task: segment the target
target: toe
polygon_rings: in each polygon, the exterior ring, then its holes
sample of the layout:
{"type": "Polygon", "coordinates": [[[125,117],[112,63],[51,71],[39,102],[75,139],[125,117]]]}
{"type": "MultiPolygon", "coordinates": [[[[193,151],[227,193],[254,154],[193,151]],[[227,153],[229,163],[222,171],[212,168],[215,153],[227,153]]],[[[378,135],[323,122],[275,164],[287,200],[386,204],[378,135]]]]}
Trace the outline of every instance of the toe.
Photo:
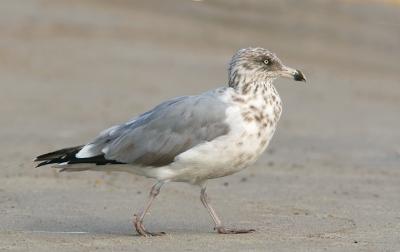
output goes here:
{"type": "Polygon", "coordinates": [[[150,234],[152,236],[162,236],[167,234],[164,232],[148,232],[148,234],[150,234]]]}
{"type": "Polygon", "coordinates": [[[239,234],[250,233],[255,232],[255,229],[229,229],[222,227],[217,227],[219,228],[214,228],[216,229],[218,233],[223,234],[239,234]]]}

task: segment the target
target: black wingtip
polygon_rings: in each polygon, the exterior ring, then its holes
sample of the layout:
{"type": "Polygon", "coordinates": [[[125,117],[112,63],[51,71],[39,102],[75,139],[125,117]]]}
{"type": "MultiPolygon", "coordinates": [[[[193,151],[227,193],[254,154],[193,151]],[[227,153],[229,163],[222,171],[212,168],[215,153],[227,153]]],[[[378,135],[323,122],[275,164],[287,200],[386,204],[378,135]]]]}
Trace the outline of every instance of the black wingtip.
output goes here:
{"type": "Polygon", "coordinates": [[[44,166],[51,164],[73,164],[86,163],[90,163],[98,165],[115,164],[125,164],[114,160],[109,160],[105,158],[104,154],[86,158],[77,158],[76,155],[84,146],[75,146],[77,147],[66,148],[52,152],[44,154],[39,156],[34,159],[35,162],[41,162],[36,165],[36,167],[44,166]]]}
{"type": "Polygon", "coordinates": [[[38,167],[46,165],[51,163],[51,160],[49,160],[41,162],[35,166],[35,168],[39,168],[38,167]]]}
{"type": "Polygon", "coordinates": [[[82,149],[83,146],[81,145],[82,146],[78,146],[67,148],[62,149],[48,153],[37,156],[35,159],[36,163],[38,161],[44,161],[52,159],[60,158],[65,155],[69,155],[74,154],[78,152],[82,149]]]}
{"type": "Polygon", "coordinates": [[[55,151],[37,156],[34,160],[34,162],[41,162],[37,164],[35,168],[46,165],[56,163],[64,162],[68,161],[69,158],[73,157],[76,153],[80,151],[80,149],[84,146],[76,146],[74,147],[66,148],[55,151]]]}

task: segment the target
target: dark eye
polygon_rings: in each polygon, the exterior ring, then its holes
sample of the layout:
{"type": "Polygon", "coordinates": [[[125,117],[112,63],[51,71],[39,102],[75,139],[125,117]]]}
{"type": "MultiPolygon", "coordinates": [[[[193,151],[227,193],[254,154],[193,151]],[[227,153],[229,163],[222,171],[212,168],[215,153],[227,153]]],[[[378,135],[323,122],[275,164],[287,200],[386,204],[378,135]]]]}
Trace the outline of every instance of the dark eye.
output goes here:
{"type": "Polygon", "coordinates": [[[270,60],[268,59],[264,59],[263,62],[265,65],[269,65],[270,64],[270,60]]]}

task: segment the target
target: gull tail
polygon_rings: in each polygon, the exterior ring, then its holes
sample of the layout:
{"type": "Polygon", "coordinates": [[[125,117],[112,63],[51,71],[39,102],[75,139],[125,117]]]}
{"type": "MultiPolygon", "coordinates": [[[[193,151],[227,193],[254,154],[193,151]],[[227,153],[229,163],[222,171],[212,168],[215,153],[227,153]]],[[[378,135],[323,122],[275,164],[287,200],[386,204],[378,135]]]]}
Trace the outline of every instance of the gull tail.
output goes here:
{"type": "Polygon", "coordinates": [[[38,167],[51,164],[55,164],[54,168],[61,168],[61,171],[81,171],[86,170],[93,169],[93,166],[75,166],[79,164],[91,165],[98,166],[96,165],[117,164],[124,164],[113,160],[109,160],[104,157],[104,154],[91,157],[83,158],[77,158],[76,155],[84,146],[82,145],[78,146],[67,148],[62,149],[52,152],[41,155],[35,158],[34,162],[39,162],[36,167],[38,167]]]}

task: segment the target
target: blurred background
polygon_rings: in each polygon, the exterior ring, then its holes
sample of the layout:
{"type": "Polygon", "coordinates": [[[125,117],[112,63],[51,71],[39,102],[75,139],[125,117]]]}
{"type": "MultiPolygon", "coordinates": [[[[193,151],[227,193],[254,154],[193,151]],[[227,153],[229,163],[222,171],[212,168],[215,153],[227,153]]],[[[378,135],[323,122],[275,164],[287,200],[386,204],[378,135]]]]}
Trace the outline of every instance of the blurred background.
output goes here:
{"type": "MultiPolygon", "coordinates": [[[[106,0],[28,0],[24,1],[2,0],[0,4],[0,165],[0,249],[24,249],[28,246],[39,251],[58,246],[61,239],[69,249],[100,243],[102,248],[129,246],[132,238],[129,218],[144,202],[152,182],[139,177],[98,173],[60,174],[49,168],[33,169],[32,159],[38,155],[55,149],[87,143],[104,128],[123,122],[171,97],[198,93],[224,85],[227,81],[227,64],[235,51],[242,47],[261,46],[275,52],[286,65],[303,70],[308,79],[307,85],[279,79],[275,84],[284,104],[283,116],[268,150],[256,165],[239,174],[210,182],[210,193],[227,222],[239,225],[252,226],[261,231],[253,235],[221,240],[209,234],[211,227],[207,214],[198,201],[198,189],[176,183],[167,187],[149,219],[149,228],[169,231],[174,235],[150,247],[175,250],[177,245],[170,241],[184,236],[183,245],[194,248],[212,241],[216,247],[238,249],[286,248],[309,249],[335,248],[398,251],[400,227],[400,129],[400,1],[303,0],[268,1],[210,0],[197,1],[181,0],[160,1],[106,0]],[[89,232],[83,236],[57,235],[50,232],[73,231],[89,232]],[[175,207],[190,201],[190,212],[175,207]]],[[[149,248],[142,243],[138,248],[149,248]]]]}

